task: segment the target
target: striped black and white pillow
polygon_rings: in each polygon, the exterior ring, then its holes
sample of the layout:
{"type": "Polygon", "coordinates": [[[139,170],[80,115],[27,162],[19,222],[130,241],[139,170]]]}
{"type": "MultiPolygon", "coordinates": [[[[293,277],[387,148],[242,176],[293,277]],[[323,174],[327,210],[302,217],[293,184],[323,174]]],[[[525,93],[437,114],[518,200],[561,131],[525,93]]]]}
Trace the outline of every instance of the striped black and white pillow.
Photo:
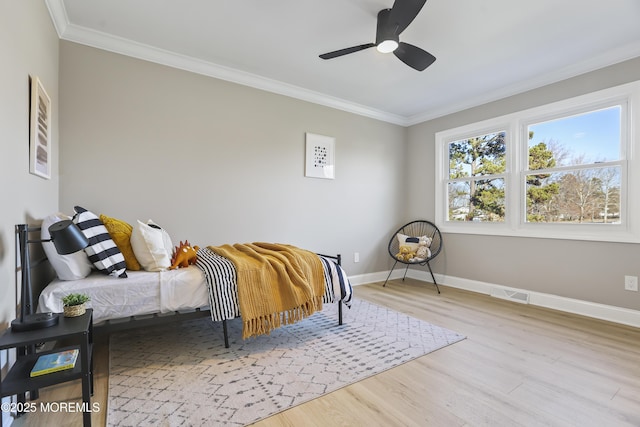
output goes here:
{"type": "Polygon", "coordinates": [[[106,274],[122,278],[126,278],[126,264],[123,255],[112,239],[104,225],[97,215],[79,206],[74,206],[75,213],[73,221],[83,233],[90,243],[85,250],[92,264],[100,271],[106,274]]]}

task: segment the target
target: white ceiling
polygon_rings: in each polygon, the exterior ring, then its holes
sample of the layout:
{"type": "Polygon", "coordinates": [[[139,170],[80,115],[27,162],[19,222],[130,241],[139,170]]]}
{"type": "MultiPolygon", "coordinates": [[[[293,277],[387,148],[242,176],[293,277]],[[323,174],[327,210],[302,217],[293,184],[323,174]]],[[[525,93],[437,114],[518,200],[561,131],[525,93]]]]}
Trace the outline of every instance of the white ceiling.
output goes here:
{"type": "Polygon", "coordinates": [[[406,126],[528,90],[628,59],[640,56],[640,0],[429,0],[415,20],[400,36],[400,40],[418,46],[436,56],[436,63],[420,73],[405,65],[392,54],[381,54],[373,48],[331,60],[321,60],[318,54],[375,41],[376,17],[379,10],[392,7],[394,0],[46,0],[60,38],[306,100],[406,126]]]}

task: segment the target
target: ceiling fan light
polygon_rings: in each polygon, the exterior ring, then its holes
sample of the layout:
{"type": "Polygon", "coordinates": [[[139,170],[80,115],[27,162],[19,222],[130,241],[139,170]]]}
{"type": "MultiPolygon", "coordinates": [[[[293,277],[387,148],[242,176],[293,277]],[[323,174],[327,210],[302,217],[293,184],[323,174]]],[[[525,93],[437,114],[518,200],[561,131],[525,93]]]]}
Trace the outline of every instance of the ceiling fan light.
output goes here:
{"type": "Polygon", "coordinates": [[[377,50],[382,53],[388,53],[392,52],[397,49],[399,45],[397,41],[393,40],[385,40],[381,42],[376,46],[377,50]]]}

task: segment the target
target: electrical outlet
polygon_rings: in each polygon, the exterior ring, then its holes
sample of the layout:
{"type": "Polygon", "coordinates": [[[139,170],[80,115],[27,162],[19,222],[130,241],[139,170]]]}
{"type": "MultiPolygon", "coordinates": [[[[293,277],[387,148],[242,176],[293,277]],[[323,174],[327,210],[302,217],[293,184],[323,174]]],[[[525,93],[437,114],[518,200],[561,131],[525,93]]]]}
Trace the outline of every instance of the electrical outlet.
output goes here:
{"type": "Polygon", "coordinates": [[[360,260],[359,252],[355,252],[354,255],[354,263],[358,263],[360,260]]]}
{"type": "Polygon", "coordinates": [[[625,276],[625,290],[634,291],[638,291],[638,277],[636,276],[625,276]]]}

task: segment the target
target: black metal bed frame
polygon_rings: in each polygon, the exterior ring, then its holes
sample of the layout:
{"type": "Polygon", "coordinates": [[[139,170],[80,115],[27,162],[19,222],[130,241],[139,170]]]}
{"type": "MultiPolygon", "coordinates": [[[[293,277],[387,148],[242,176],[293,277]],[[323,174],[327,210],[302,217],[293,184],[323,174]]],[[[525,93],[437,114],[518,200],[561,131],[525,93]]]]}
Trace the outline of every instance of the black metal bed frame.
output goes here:
{"type": "MultiPolygon", "coordinates": [[[[94,326],[95,333],[108,333],[136,328],[140,327],[160,325],[177,321],[189,320],[206,316],[210,316],[210,310],[197,308],[191,311],[179,311],[168,313],[156,313],[117,319],[108,320],[98,325],[94,326]]],[[[227,319],[222,321],[225,348],[230,348],[229,341],[227,319]]],[[[338,324],[343,325],[343,304],[341,300],[338,301],[338,324]]],[[[318,254],[320,256],[336,260],[337,265],[341,265],[341,255],[338,254],[334,256],[330,255],[318,254]]]]}
{"type": "MultiPolygon", "coordinates": [[[[108,333],[140,327],[160,325],[180,320],[188,320],[205,316],[210,314],[210,310],[198,308],[190,311],[178,311],[167,313],[156,313],[109,320],[94,326],[94,333],[108,333]]],[[[21,301],[21,310],[35,310],[34,301],[34,295],[39,295],[47,282],[40,280],[41,283],[35,283],[39,280],[28,280],[24,282],[29,284],[24,291],[25,301],[21,301]]],[[[41,257],[34,261],[25,263],[23,259],[21,262],[21,267],[23,263],[29,265],[20,273],[23,275],[31,275],[31,270],[45,263],[53,274],[52,266],[45,254],[41,257]]],[[[21,239],[20,244],[28,244],[28,232],[40,231],[41,227],[34,227],[22,226],[16,228],[16,237],[21,239]]],[[[229,343],[227,323],[227,319],[222,321],[225,347],[229,349],[229,343]]],[[[339,325],[343,325],[343,318],[342,299],[338,301],[338,318],[339,325]]],[[[317,255],[335,260],[338,265],[341,265],[341,254],[334,255],[328,255],[317,253],[317,255]]],[[[28,249],[26,253],[29,257],[28,249]]],[[[49,281],[52,276],[48,276],[49,281]]]]}

